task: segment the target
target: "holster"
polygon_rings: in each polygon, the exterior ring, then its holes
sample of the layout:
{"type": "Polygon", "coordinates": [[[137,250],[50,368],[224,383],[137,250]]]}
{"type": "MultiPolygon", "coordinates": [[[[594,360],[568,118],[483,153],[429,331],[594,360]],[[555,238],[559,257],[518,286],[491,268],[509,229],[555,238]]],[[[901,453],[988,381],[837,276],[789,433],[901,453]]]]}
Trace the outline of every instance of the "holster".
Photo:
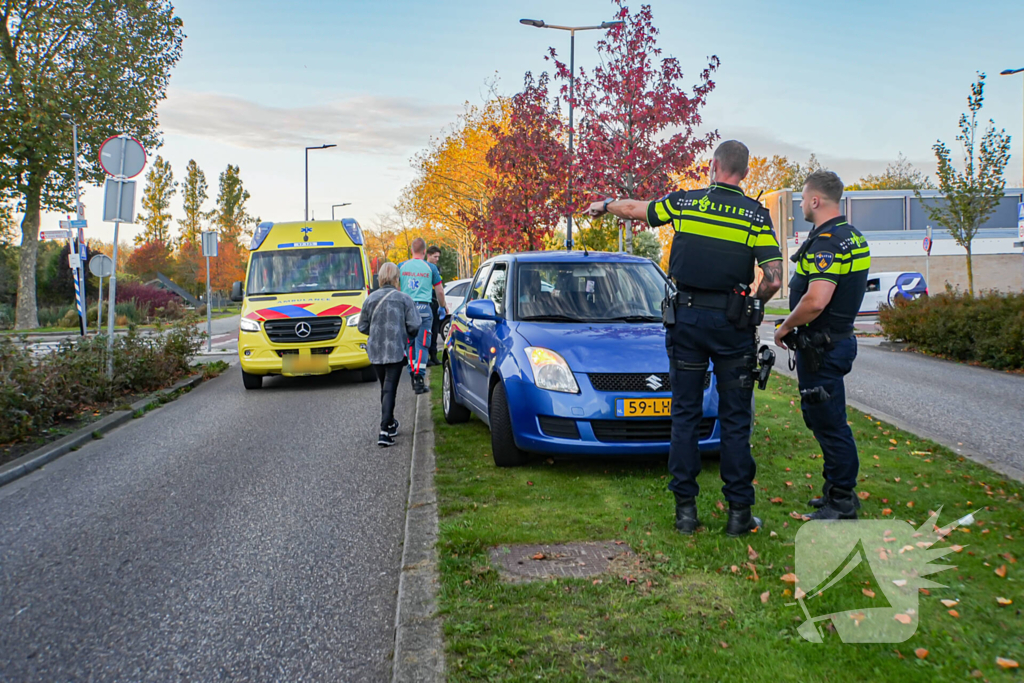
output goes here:
{"type": "Polygon", "coordinates": [[[737,284],[727,296],[726,309],[726,319],[732,323],[737,330],[744,331],[756,329],[762,322],[764,315],[760,300],[753,296],[749,285],[737,284]]]}

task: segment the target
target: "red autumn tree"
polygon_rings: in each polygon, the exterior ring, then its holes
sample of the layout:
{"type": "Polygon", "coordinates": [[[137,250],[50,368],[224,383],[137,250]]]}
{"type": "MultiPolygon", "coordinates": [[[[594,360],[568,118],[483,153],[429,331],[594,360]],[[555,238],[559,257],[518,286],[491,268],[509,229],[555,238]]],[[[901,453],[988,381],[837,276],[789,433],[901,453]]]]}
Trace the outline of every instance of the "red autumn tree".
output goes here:
{"type": "Polygon", "coordinates": [[[490,251],[516,251],[541,249],[545,238],[551,234],[564,213],[568,164],[567,151],[560,141],[562,125],[548,96],[549,77],[545,72],[536,80],[527,72],[523,90],[510,99],[508,127],[492,125],[491,130],[496,142],[485,157],[495,173],[488,181],[491,191],[484,215],[471,223],[476,239],[490,251]]]}
{"type": "MultiPolygon", "coordinates": [[[[577,148],[574,169],[577,187],[583,190],[573,198],[576,206],[603,195],[621,198],[656,198],[676,189],[669,173],[685,172],[701,154],[707,152],[718,137],[717,131],[699,135],[693,130],[701,124],[700,110],[716,84],[710,78],[721,62],[713,55],[690,94],[680,86],[684,73],[674,57],[661,57],[662,51],[657,45],[658,30],[654,27],[651,6],[642,4],[639,12],[632,15],[623,0],[612,0],[617,9],[616,14],[625,24],[612,28],[596,47],[602,64],[589,73],[581,67],[576,74],[574,106],[578,115],[577,148]]],[[[549,58],[555,61],[557,76],[565,82],[560,92],[568,98],[569,69],[551,48],[549,58]]],[[[627,251],[632,251],[632,230],[627,221],[626,239],[627,251]]]]}
{"type": "Polygon", "coordinates": [[[161,240],[151,240],[143,243],[133,250],[128,258],[125,267],[128,272],[135,275],[143,282],[155,279],[157,273],[169,274],[174,266],[171,257],[171,248],[161,240]]]}

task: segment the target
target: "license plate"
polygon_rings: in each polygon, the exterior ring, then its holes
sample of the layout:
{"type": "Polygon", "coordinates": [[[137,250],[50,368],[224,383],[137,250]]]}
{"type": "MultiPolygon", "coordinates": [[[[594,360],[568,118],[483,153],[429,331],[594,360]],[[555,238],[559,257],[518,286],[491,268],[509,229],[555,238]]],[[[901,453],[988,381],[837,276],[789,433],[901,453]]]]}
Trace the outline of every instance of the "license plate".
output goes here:
{"type": "Polygon", "coordinates": [[[616,399],[615,407],[616,411],[616,417],[622,418],[645,417],[671,417],[671,398],[665,398],[647,398],[643,399],[631,398],[616,399]]]}
{"type": "Polygon", "coordinates": [[[283,357],[283,365],[282,369],[284,374],[295,375],[303,375],[326,374],[330,372],[327,354],[321,354],[311,355],[306,357],[296,354],[290,354],[283,357]]]}

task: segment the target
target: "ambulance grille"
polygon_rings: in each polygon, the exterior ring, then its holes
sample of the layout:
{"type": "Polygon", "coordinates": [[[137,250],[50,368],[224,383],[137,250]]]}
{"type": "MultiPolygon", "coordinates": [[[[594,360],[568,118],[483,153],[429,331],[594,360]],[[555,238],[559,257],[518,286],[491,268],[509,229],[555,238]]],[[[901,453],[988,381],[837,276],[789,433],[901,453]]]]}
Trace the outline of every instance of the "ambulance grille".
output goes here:
{"type": "Polygon", "coordinates": [[[263,326],[270,341],[276,343],[301,343],[325,341],[336,339],[342,327],[342,317],[334,316],[332,317],[308,317],[268,320],[264,322],[263,326]],[[309,326],[311,332],[306,336],[300,336],[295,329],[304,323],[309,326]]]}

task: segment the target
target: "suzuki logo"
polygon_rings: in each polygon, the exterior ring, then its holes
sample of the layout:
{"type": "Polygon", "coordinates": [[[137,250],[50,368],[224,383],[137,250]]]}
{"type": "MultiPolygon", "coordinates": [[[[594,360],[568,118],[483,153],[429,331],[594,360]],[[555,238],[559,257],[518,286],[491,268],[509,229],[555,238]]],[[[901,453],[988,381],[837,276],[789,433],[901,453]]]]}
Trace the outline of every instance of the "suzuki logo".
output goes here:
{"type": "Polygon", "coordinates": [[[304,322],[300,322],[295,326],[294,330],[296,335],[301,338],[307,338],[311,333],[311,327],[308,323],[304,322]]]}
{"type": "Polygon", "coordinates": [[[653,391],[657,391],[661,388],[663,384],[661,380],[655,375],[650,375],[646,381],[646,385],[653,391]]]}

